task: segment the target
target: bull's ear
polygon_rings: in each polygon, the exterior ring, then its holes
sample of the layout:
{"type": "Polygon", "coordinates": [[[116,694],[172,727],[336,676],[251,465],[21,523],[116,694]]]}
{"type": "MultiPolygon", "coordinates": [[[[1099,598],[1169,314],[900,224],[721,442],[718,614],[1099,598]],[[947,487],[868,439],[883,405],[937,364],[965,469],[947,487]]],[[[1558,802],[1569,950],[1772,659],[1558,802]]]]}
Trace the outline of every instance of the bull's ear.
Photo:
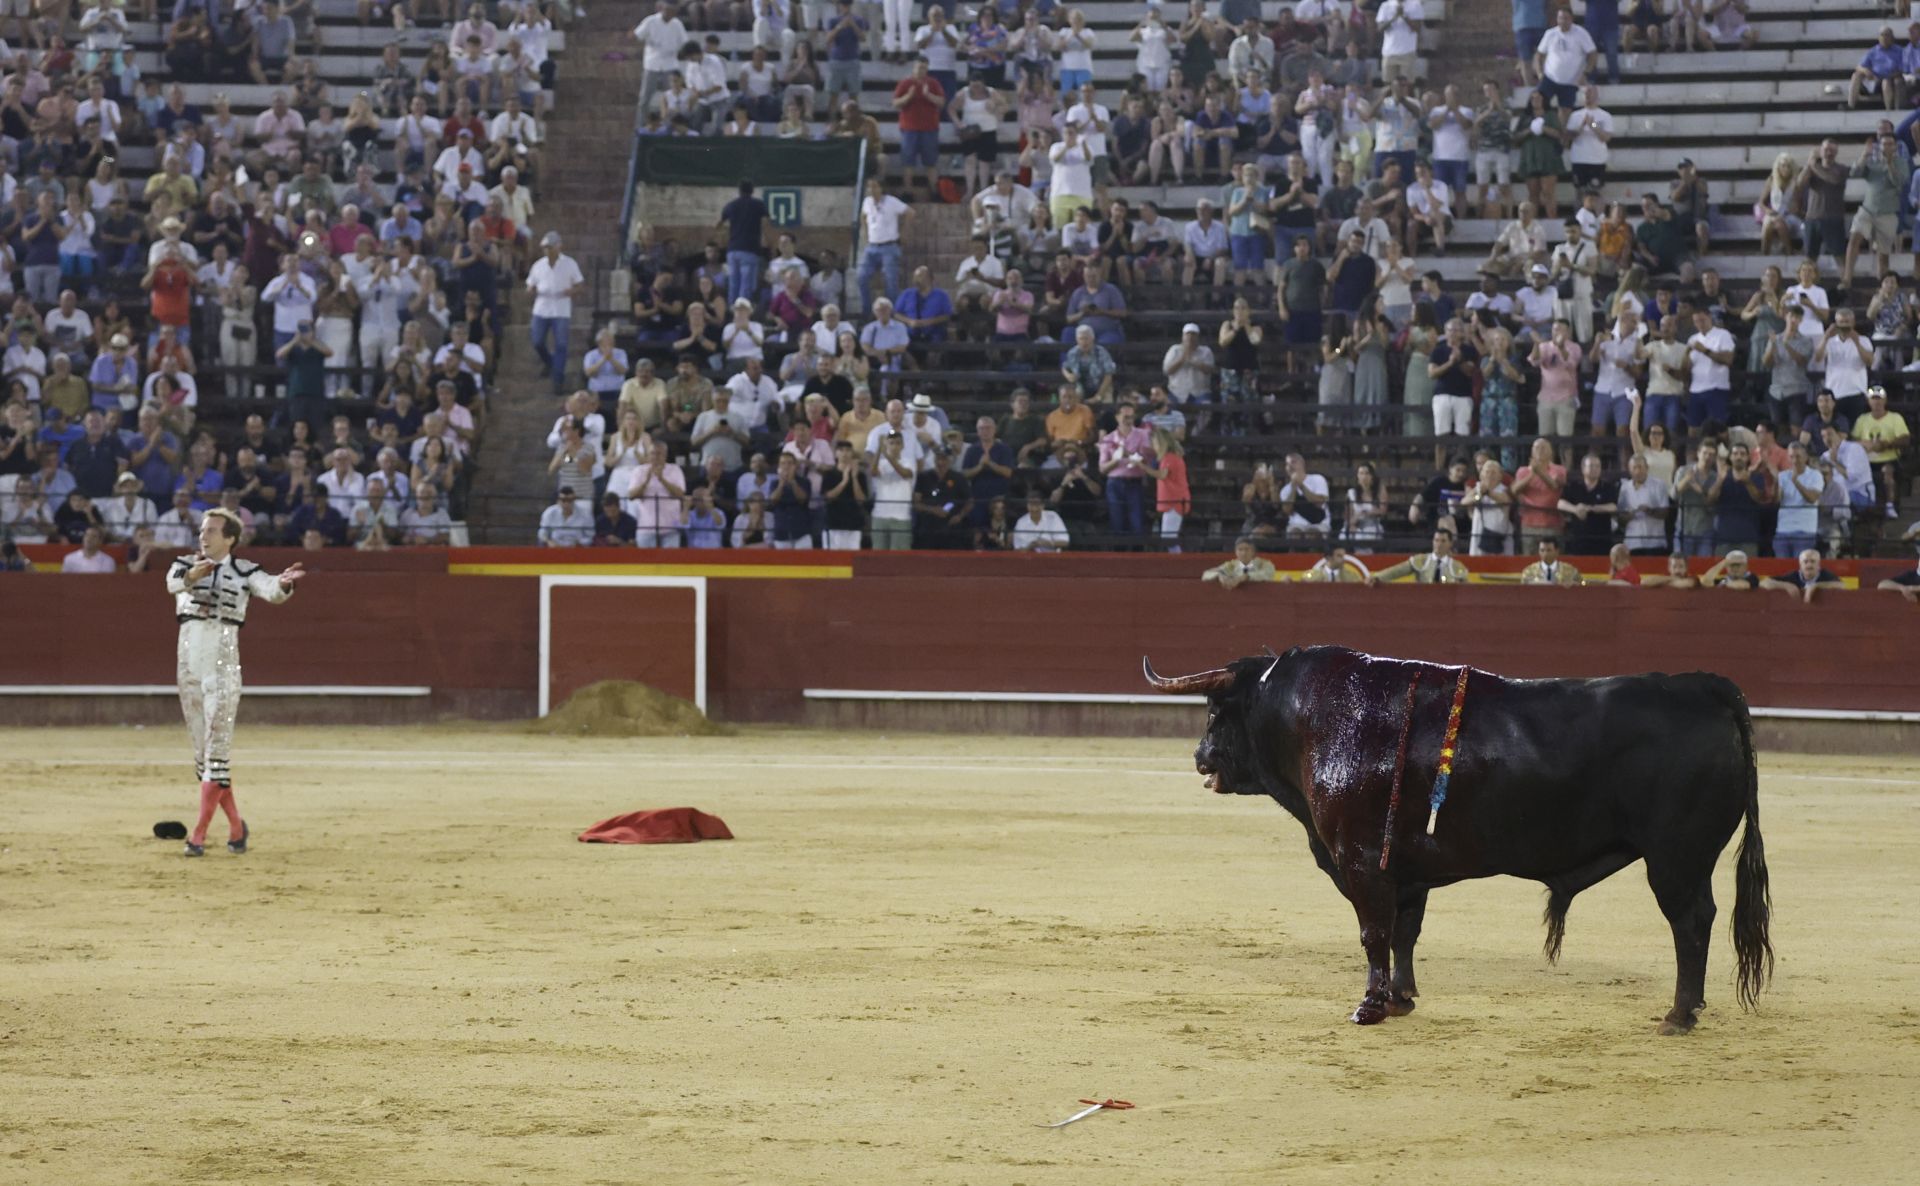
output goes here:
{"type": "Polygon", "coordinates": [[[1149,658],[1143,656],[1143,673],[1148,683],[1159,691],[1169,694],[1211,694],[1231,686],[1235,678],[1234,672],[1225,668],[1215,669],[1181,677],[1164,677],[1157,674],[1153,669],[1149,658]]]}

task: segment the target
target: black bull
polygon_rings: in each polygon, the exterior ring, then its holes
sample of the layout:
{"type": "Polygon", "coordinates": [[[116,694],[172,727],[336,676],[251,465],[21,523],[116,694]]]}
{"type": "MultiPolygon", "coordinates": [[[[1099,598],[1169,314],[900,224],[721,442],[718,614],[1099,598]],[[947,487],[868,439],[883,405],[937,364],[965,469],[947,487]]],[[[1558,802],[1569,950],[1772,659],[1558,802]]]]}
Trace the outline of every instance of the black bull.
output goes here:
{"type": "Polygon", "coordinates": [[[1459,670],[1322,646],[1236,661],[1225,668],[1170,680],[1143,663],[1148,681],[1167,693],[1205,693],[1209,725],[1195,755],[1197,769],[1219,793],[1270,794],[1305,826],[1315,861],[1354,906],[1369,967],[1365,995],[1351,1019],[1365,1025],[1411,1011],[1417,994],[1412,959],[1430,889],[1466,879],[1509,874],[1546,885],[1547,955],[1556,959],[1572,896],[1638,860],[1645,860],[1650,885],[1673,930],[1678,968],[1674,1005],[1661,1026],[1663,1034],[1691,1030],[1702,1004],[1714,902],[1710,878],[1719,855],[1744,815],[1732,925],[1739,1002],[1749,1009],[1771,972],[1768,875],[1757,817],[1757,777],[1747,705],[1733,682],[1705,673],[1586,679],[1512,680],[1475,670],[1469,676],[1450,785],[1434,836],[1426,835],[1429,797],[1459,670]],[[1384,871],[1382,854],[1396,765],[1416,674],[1402,786],[1384,871]]]}

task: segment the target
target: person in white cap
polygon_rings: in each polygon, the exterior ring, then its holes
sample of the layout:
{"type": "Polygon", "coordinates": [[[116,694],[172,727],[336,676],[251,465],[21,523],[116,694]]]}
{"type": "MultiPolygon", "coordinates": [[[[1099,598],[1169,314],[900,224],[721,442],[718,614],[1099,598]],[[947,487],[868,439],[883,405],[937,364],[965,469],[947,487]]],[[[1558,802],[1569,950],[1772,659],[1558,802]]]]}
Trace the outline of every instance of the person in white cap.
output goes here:
{"type": "Polygon", "coordinates": [[[1181,340],[1168,348],[1163,361],[1163,369],[1167,379],[1167,390],[1174,400],[1183,403],[1206,399],[1211,391],[1216,366],[1211,348],[1202,342],[1200,325],[1190,322],[1183,326],[1181,340]]]}
{"type": "Polygon", "coordinates": [[[554,394],[562,394],[568,357],[573,297],[584,292],[586,279],[575,260],[561,252],[562,239],[558,233],[550,231],[541,239],[542,257],[533,263],[526,280],[526,288],[534,294],[531,322],[531,341],[536,354],[549,372],[554,394]]]}
{"type": "Polygon", "coordinates": [[[99,504],[100,515],[110,539],[118,543],[130,541],[135,530],[143,526],[155,526],[158,516],[153,502],[144,495],[142,480],[139,475],[129,470],[120,474],[115,482],[112,498],[99,504]]]}
{"type": "Polygon", "coordinates": [[[176,558],[165,579],[180,626],[177,651],[177,681],[184,716],[194,747],[201,796],[197,823],[186,839],[185,856],[203,856],[207,831],[216,810],[225,812],[229,828],[228,851],[238,854],[247,851],[248,829],[236,806],[231,785],[230,754],[242,683],[237,637],[252,598],[259,597],[277,605],[287,600],[304,574],[298,562],[276,576],[233,554],[244,529],[239,516],[219,507],[202,517],[198,534],[201,552],[176,558]]]}

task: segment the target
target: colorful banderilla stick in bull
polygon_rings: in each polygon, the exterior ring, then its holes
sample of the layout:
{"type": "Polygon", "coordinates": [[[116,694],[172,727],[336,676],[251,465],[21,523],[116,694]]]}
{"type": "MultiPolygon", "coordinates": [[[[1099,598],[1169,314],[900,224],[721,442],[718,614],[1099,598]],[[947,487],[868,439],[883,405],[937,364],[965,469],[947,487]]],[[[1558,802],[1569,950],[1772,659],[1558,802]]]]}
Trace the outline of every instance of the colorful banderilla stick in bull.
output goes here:
{"type": "Polygon", "coordinates": [[[1425,833],[1430,836],[1435,833],[1438,810],[1445,800],[1450,779],[1470,669],[1462,666],[1451,705],[1441,751],[1437,774],[1430,799],[1430,813],[1425,833]]]}

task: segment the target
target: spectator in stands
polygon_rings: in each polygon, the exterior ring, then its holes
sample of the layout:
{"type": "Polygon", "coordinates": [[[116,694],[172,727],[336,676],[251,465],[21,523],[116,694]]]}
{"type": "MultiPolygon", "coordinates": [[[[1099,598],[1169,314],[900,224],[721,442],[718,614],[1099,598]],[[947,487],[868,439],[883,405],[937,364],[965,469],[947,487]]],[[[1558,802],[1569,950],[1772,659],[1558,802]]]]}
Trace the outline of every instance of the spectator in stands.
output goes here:
{"type": "Polygon", "coordinates": [[[1473,407],[1471,373],[1479,361],[1479,352],[1468,342],[1462,322],[1457,319],[1448,321],[1443,340],[1435,345],[1429,357],[1427,371],[1434,385],[1432,405],[1435,442],[1434,451],[1436,468],[1445,468],[1449,449],[1445,436],[1470,436],[1473,407]]]}
{"type": "Polygon", "coordinates": [[[671,78],[678,76],[678,55],[689,40],[686,25],[678,18],[678,5],[668,0],[635,27],[633,35],[643,46],[643,78],[638,103],[640,110],[649,110],[656,95],[666,89],[671,78]]]}
{"type": "Polygon", "coordinates": [[[921,348],[945,342],[954,313],[952,298],[945,290],[935,287],[929,267],[919,266],[913,273],[911,286],[898,293],[894,301],[894,316],[908,328],[910,341],[921,348]]]}
{"type": "Polygon", "coordinates": [[[1145,511],[1145,463],[1153,456],[1149,431],[1135,423],[1135,407],[1123,403],[1116,410],[1116,428],[1099,439],[1099,471],[1104,480],[1111,532],[1127,546],[1130,538],[1146,534],[1145,511]]]}
{"type": "MultiPolygon", "coordinates": [[[[929,199],[937,195],[938,140],[941,118],[951,91],[930,73],[928,57],[915,59],[909,75],[896,84],[891,98],[901,135],[901,159],[905,184],[912,188],[917,178],[925,185],[929,199]]],[[[930,42],[943,42],[954,38],[945,25],[943,10],[935,8],[933,12],[939,14],[922,33],[927,34],[930,42]]],[[[944,52],[951,61],[951,47],[944,52]]]]}
{"type": "Polygon", "coordinates": [[[900,285],[901,235],[902,219],[912,217],[912,210],[897,197],[885,193],[881,180],[871,175],[866,181],[866,193],[861,208],[865,234],[865,247],[856,281],[862,306],[872,308],[876,303],[871,296],[871,282],[876,273],[882,273],[887,294],[898,291],[900,285]]]}
{"type": "Polygon", "coordinates": [[[1898,235],[1900,203],[1907,190],[1913,166],[1907,156],[1899,151],[1893,134],[1883,132],[1872,139],[1848,175],[1865,181],[1861,204],[1852,219],[1841,275],[1842,288],[1851,287],[1855,263],[1862,248],[1870,247],[1875,255],[1878,273],[1886,276],[1898,235]]]}
{"type": "Polygon", "coordinates": [[[1788,445],[1790,464],[1776,474],[1779,507],[1773,538],[1774,555],[1784,559],[1816,546],[1818,541],[1818,514],[1825,481],[1819,470],[1810,465],[1807,447],[1799,440],[1788,445]]]}
{"type": "Polygon", "coordinates": [[[1579,190],[1597,190],[1604,185],[1614,131],[1613,117],[1599,105],[1598,87],[1589,84],[1583,88],[1583,103],[1566,116],[1565,131],[1570,138],[1567,158],[1572,168],[1574,183],[1579,190]]]}
{"type": "Polygon", "coordinates": [[[1834,311],[1833,320],[1814,352],[1814,357],[1824,369],[1826,390],[1833,392],[1835,409],[1850,425],[1867,411],[1866,393],[1873,356],[1872,342],[1857,331],[1852,309],[1842,307],[1834,311]]]}
{"type": "Polygon", "coordinates": [[[1735,550],[1749,553],[1757,551],[1762,528],[1763,511],[1776,497],[1766,472],[1753,466],[1750,448],[1737,440],[1731,447],[1728,466],[1716,470],[1706,488],[1706,501],[1713,509],[1713,529],[1715,548],[1722,557],[1735,550]]]}
{"type": "Polygon", "coordinates": [[[1236,540],[1233,558],[1205,571],[1202,575],[1201,580],[1217,582],[1222,588],[1233,589],[1246,584],[1273,582],[1276,578],[1275,567],[1271,561],[1259,555],[1256,541],[1247,535],[1236,540]]]}
{"type": "Polygon", "coordinates": [[[1850,172],[1838,162],[1838,145],[1830,138],[1824,140],[1809,156],[1806,166],[1801,170],[1798,183],[1805,200],[1806,258],[1816,265],[1822,254],[1832,254],[1838,262],[1844,260],[1846,235],[1844,192],[1850,172]]]}
{"type": "Polygon", "coordinates": [[[1365,583],[1370,587],[1411,577],[1416,584],[1464,584],[1470,581],[1470,571],[1454,556],[1455,532],[1443,525],[1433,530],[1429,553],[1411,555],[1406,560],[1366,576],[1365,583]]]}
{"type": "Polygon", "coordinates": [[[1901,454],[1912,444],[1912,435],[1903,414],[1888,410],[1888,396],[1885,387],[1874,385],[1867,390],[1868,412],[1853,422],[1852,434],[1867,454],[1874,482],[1874,500],[1889,520],[1897,518],[1901,454]]]}
{"type": "Polygon", "coordinates": [[[1163,359],[1163,368],[1169,394],[1183,404],[1197,401],[1204,403],[1209,397],[1216,368],[1213,351],[1201,341],[1198,323],[1188,323],[1183,327],[1180,341],[1169,347],[1163,359]]]}
{"type": "Polygon", "coordinates": [[[1812,604],[1817,589],[1844,589],[1845,585],[1841,578],[1823,567],[1819,550],[1809,547],[1796,553],[1796,568],[1783,578],[1763,578],[1759,585],[1760,589],[1783,591],[1795,596],[1805,604],[1812,604]]]}
{"type": "MultiPolygon", "coordinates": [[[[1105,347],[1099,343],[1092,327],[1083,324],[1075,330],[1075,345],[1063,354],[1060,367],[1061,375],[1076,393],[1101,403],[1111,402],[1113,395],[1114,380],[1117,368],[1111,355],[1105,347]]],[[[1069,407],[1063,397],[1062,409],[1069,407]]]]}
{"type": "Polygon", "coordinates": [[[1284,481],[1278,490],[1279,514],[1284,520],[1288,539],[1313,538],[1325,539],[1331,535],[1332,525],[1329,484],[1323,475],[1308,472],[1304,458],[1299,453],[1289,453],[1284,460],[1284,481]]]}
{"type": "Polygon", "coordinates": [[[1499,463],[1489,460],[1481,464],[1478,482],[1466,490],[1458,506],[1470,514],[1471,529],[1469,555],[1512,555],[1514,544],[1512,521],[1513,499],[1499,463]]]}
{"type": "Polygon", "coordinates": [[[1107,279],[1105,266],[1089,263],[1083,270],[1083,284],[1068,297],[1065,314],[1066,324],[1075,326],[1076,342],[1081,329],[1091,330],[1096,341],[1103,346],[1123,344],[1126,339],[1122,320],[1129,315],[1126,301],[1119,288],[1107,279]]]}
{"type": "MultiPolygon", "coordinates": [[[[595,525],[593,515],[580,504],[573,486],[566,485],[559,488],[555,503],[544,510],[540,517],[537,539],[541,547],[585,547],[594,537],[595,525]]],[[[662,11],[671,11],[670,4],[662,11]]]]}
{"type": "Polygon", "coordinates": [[[1567,482],[1566,468],[1556,463],[1553,443],[1544,436],[1534,440],[1529,464],[1517,470],[1512,488],[1515,499],[1520,505],[1521,546],[1524,551],[1534,550],[1542,538],[1559,539],[1563,526],[1563,516],[1558,506],[1567,482]]]}
{"type": "Polygon", "coordinates": [[[764,265],[765,237],[770,221],[765,203],[755,195],[751,181],[742,181],[738,188],[738,195],[723,208],[716,225],[728,228],[726,256],[728,282],[726,300],[731,303],[744,299],[751,301],[757,298],[764,265]]]}
{"type": "Polygon", "coordinates": [[[1572,109],[1576,104],[1579,87],[1585,84],[1595,61],[1597,47],[1586,29],[1575,26],[1570,8],[1562,7],[1555,14],[1555,25],[1543,34],[1534,53],[1534,65],[1540,76],[1539,91],[1564,109],[1572,109]]]}
{"type": "Polygon", "coordinates": [[[1584,355],[1580,345],[1572,340],[1571,327],[1563,318],[1551,321],[1550,337],[1535,344],[1527,361],[1539,370],[1540,380],[1537,408],[1540,436],[1566,438],[1574,435],[1578,400],[1578,374],[1584,355]]]}
{"type": "Polygon", "coordinates": [[[1829,487],[1836,481],[1845,487],[1847,508],[1857,513],[1873,507],[1873,482],[1872,467],[1862,446],[1849,438],[1849,430],[1838,421],[1826,424],[1820,431],[1824,442],[1823,460],[1831,462],[1833,474],[1829,487]]]}
{"type": "Polygon", "coordinates": [[[1432,166],[1423,161],[1415,164],[1415,181],[1406,191],[1407,209],[1406,230],[1407,252],[1418,255],[1422,230],[1432,239],[1435,254],[1445,254],[1447,236],[1451,231],[1453,221],[1452,208],[1455,192],[1446,182],[1435,177],[1432,166]]]}
{"type": "Polygon", "coordinates": [[[1544,91],[1533,91],[1528,94],[1527,105],[1514,119],[1512,139],[1519,151],[1518,171],[1526,186],[1529,200],[1550,220],[1558,217],[1557,185],[1564,168],[1560,120],[1544,91]]]}
{"type": "Polygon", "coordinates": [[[877,550],[905,550],[913,545],[913,513],[917,499],[915,485],[917,474],[914,464],[905,455],[905,436],[896,428],[887,426],[876,430],[879,438],[872,476],[873,506],[871,521],[873,547],[877,550]]]}
{"type": "Polygon", "coordinates": [[[1190,288],[1199,278],[1206,278],[1216,286],[1225,285],[1230,261],[1230,238],[1226,224],[1215,220],[1213,202],[1203,198],[1196,205],[1196,218],[1186,225],[1183,234],[1185,257],[1182,272],[1182,284],[1190,288]]]}
{"type": "Polygon", "coordinates": [[[1559,543],[1556,538],[1548,537],[1539,539],[1536,548],[1538,559],[1526,567],[1521,574],[1521,584],[1554,587],[1576,587],[1582,584],[1581,575],[1573,565],[1561,560],[1559,543]]]}
{"type": "Polygon", "coordinates": [[[1847,105],[1849,109],[1857,108],[1864,94],[1879,94],[1886,110],[1891,111],[1902,105],[1903,77],[1903,56],[1891,27],[1882,26],[1877,36],[1876,43],[1870,47],[1852,73],[1849,84],[1847,105]]]}
{"type": "Polygon", "coordinates": [[[1602,459],[1590,452],[1582,460],[1580,473],[1567,482],[1558,501],[1558,510],[1565,516],[1567,548],[1572,555],[1606,555],[1612,546],[1614,524],[1619,512],[1619,483],[1604,476],[1602,459]]]}

